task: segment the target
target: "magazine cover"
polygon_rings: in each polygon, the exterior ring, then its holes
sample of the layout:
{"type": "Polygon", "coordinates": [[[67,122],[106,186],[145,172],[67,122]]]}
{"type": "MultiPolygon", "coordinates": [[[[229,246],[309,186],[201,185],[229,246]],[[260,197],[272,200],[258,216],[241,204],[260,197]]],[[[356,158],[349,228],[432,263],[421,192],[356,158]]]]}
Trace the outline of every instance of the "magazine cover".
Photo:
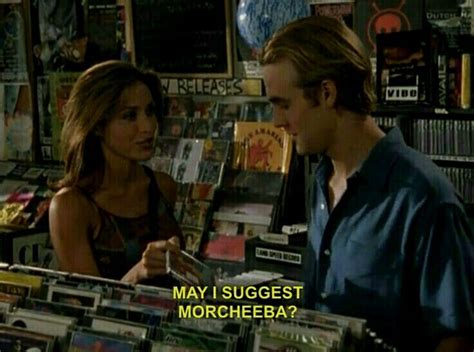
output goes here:
{"type": "Polygon", "coordinates": [[[51,0],[47,1],[32,1],[32,16],[38,27],[33,29],[35,35],[39,34],[39,38],[35,39],[36,44],[33,49],[35,63],[39,65],[38,70],[44,73],[54,71],[81,71],[85,69],[85,59],[88,40],[82,24],[80,20],[84,14],[83,2],[59,0],[51,0]]]}
{"type": "Polygon", "coordinates": [[[0,2],[0,82],[28,82],[27,58],[25,30],[25,21],[23,7],[21,1],[5,0],[0,2]]]}
{"type": "Polygon", "coordinates": [[[234,133],[234,155],[233,168],[237,169],[261,171],[274,171],[287,173],[289,169],[292,147],[291,136],[281,129],[276,127],[272,123],[260,122],[236,122],[234,133]]]}
{"type": "Polygon", "coordinates": [[[33,152],[32,147],[34,130],[32,116],[32,103],[30,93],[30,86],[26,84],[0,84],[0,159],[9,159],[27,161],[31,161],[33,157],[33,152]]]}

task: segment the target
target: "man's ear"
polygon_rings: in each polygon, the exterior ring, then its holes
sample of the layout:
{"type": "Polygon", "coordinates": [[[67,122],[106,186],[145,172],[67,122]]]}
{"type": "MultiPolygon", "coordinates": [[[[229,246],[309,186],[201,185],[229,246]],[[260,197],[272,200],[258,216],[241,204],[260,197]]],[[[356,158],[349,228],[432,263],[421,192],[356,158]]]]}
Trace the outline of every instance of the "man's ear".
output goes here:
{"type": "Polygon", "coordinates": [[[329,80],[323,80],[321,83],[320,88],[320,100],[321,104],[325,106],[327,108],[332,108],[336,107],[337,95],[337,88],[334,82],[334,81],[327,79],[329,80]]]}

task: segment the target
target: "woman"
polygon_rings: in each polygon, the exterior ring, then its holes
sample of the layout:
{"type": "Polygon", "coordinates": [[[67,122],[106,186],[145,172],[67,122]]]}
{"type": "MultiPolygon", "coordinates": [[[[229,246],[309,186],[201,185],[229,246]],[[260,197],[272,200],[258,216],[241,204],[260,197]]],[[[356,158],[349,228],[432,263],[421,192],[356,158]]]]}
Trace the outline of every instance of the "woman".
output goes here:
{"type": "Polygon", "coordinates": [[[168,174],[154,173],[139,163],[152,157],[159,119],[162,115],[162,93],[160,80],[155,74],[143,72],[130,64],[118,61],[108,61],[93,66],[81,75],[72,89],[66,108],[66,116],[61,136],[62,150],[65,166],[65,176],[56,186],[58,191],[52,200],[49,213],[51,237],[61,270],[106,277],[132,283],[137,283],[166,273],[164,253],[168,250],[177,254],[184,243],[182,233],[172,214],[176,197],[176,184],[168,174]]]}

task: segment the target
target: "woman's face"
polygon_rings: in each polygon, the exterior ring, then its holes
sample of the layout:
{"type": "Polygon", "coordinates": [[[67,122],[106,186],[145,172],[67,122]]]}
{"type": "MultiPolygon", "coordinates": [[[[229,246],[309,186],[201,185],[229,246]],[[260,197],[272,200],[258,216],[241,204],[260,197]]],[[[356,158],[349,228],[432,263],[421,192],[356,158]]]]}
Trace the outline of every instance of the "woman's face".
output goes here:
{"type": "Polygon", "coordinates": [[[125,89],[122,93],[117,111],[108,122],[105,126],[103,133],[102,146],[105,156],[111,154],[122,159],[137,161],[143,161],[151,158],[154,152],[154,147],[155,133],[157,129],[156,107],[149,90],[147,86],[141,82],[137,82],[125,89]]]}

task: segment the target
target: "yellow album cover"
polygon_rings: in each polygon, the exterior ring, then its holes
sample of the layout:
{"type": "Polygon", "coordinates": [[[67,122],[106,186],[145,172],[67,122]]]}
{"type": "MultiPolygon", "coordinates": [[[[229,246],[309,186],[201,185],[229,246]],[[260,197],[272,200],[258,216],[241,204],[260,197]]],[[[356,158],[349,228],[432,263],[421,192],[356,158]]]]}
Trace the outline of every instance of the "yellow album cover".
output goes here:
{"type": "Polygon", "coordinates": [[[236,122],[234,132],[234,149],[233,168],[237,169],[288,173],[290,163],[292,148],[291,136],[282,129],[275,127],[271,122],[236,122]]]}
{"type": "Polygon", "coordinates": [[[31,287],[34,292],[37,292],[42,288],[43,278],[39,276],[32,275],[7,271],[0,271],[0,281],[9,282],[17,284],[27,285],[31,287]]]}

